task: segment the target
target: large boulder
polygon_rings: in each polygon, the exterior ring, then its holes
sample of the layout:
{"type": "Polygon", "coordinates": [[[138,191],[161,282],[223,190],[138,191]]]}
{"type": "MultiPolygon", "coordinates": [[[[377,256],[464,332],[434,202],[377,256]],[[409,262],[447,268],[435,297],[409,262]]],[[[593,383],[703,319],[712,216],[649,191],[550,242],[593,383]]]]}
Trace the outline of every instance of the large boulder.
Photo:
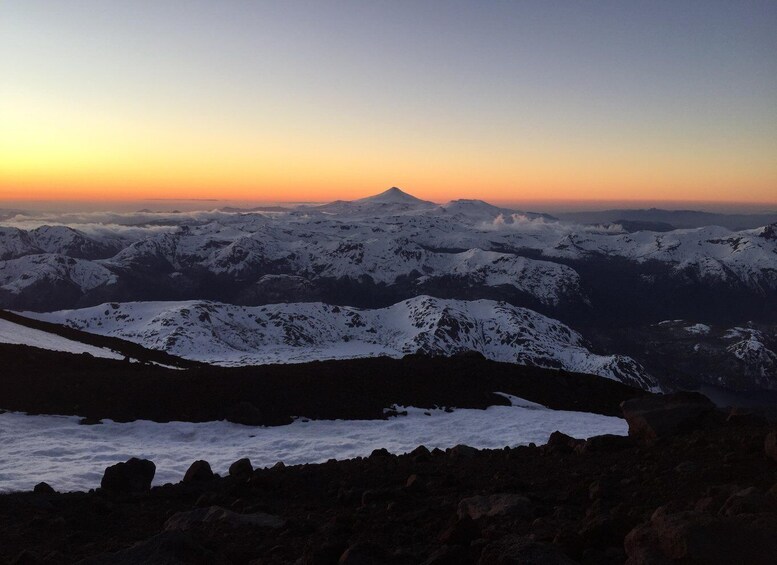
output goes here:
{"type": "Polygon", "coordinates": [[[229,468],[229,475],[238,479],[247,479],[251,477],[253,472],[253,467],[249,458],[242,458],[231,464],[229,468]]]}
{"type": "Polygon", "coordinates": [[[626,536],[624,544],[628,558],[627,565],[647,565],[657,563],[679,562],[689,564],[721,565],[735,563],[746,563],[752,565],[774,564],[777,553],[777,517],[774,513],[740,514],[732,516],[717,516],[695,511],[673,512],[666,507],[661,507],[655,511],[649,522],[636,527],[626,536]]]}
{"type": "Polygon", "coordinates": [[[515,537],[507,537],[499,541],[490,543],[484,548],[479,561],[479,565],[575,565],[576,562],[571,559],[557,546],[550,544],[537,542],[527,538],[515,537]]]}
{"type": "Polygon", "coordinates": [[[458,516],[461,520],[467,517],[474,520],[484,517],[499,516],[515,516],[529,518],[532,516],[531,504],[528,498],[517,494],[503,493],[505,494],[498,494],[470,497],[461,500],[458,506],[458,516]]]}
{"type": "Polygon", "coordinates": [[[133,545],[116,553],[106,553],[80,561],[78,565],[135,565],[141,563],[145,565],[181,565],[185,564],[196,565],[218,565],[228,563],[202,546],[196,539],[187,533],[174,531],[170,532],[163,532],[133,545]]]}
{"type": "Polygon", "coordinates": [[[708,398],[698,393],[688,392],[681,392],[664,395],[653,395],[635,398],[622,402],[621,407],[623,415],[629,425],[629,435],[639,441],[650,444],[661,438],[670,436],[680,431],[691,429],[700,422],[705,415],[714,412],[715,406],[708,398]]]}
{"type": "Polygon", "coordinates": [[[186,531],[204,524],[221,524],[232,528],[251,527],[279,528],[286,524],[284,520],[276,516],[260,512],[249,514],[240,514],[218,506],[205,507],[189,511],[179,512],[170,517],[165,523],[164,530],[169,531],[186,531]]]}
{"type": "Polygon", "coordinates": [[[203,482],[212,480],[214,477],[210,464],[206,461],[202,460],[196,460],[189,468],[185,474],[183,481],[184,483],[203,482]]]}
{"type": "Polygon", "coordinates": [[[764,443],[764,447],[765,453],[771,460],[777,461],[777,431],[772,431],[767,434],[764,443]]]}
{"type": "Polygon", "coordinates": [[[109,492],[125,494],[134,494],[148,492],[155,474],[156,467],[152,461],[144,459],[132,458],[130,460],[110,466],[105,471],[101,483],[101,488],[109,492]]]}

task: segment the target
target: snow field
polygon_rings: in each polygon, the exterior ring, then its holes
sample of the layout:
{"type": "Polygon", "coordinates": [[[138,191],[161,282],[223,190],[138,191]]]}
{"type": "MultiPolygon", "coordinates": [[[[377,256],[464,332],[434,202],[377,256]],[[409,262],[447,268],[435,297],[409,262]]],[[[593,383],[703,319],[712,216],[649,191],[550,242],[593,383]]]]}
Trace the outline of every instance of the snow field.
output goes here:
{"type": "Polygon", "coordinates": [[[346,420],[318,421],[298,420],[289,425],[277,427],[250,427],[222,421],[201,423],[135,421],[130,423],[118,423],[107,420],[101,425],[87,426],[78,424],[79,417],[61,416],[34,416],[9,412],[0,415],[0,491],[31,490],[37,482],[45,481],[59,491],[85,490],[98,487],[105,467],[134,457],[147,458],[156,463],[155,485],[180,481],[191,463],[199,458],[209,461],[215,473],[226,474],[230,464],[239,458],[249,457],[255,467],[266,467],[282,460],[286,465],[321,462],[369,455],[373,449],[384,448],[395,454],[408,452],[420,445],[442,449],[462,444],[480,448],[498,448],[544,442],[555,429],[580,439],[603,434],[627,435],[627,425],[623,419],[587,413],[550,410],[515,398],[512,406],[494,406],[485,410],[459,409],[452,412],[407,408],[408,414],[383,420],[351,421],[346,420]]]}

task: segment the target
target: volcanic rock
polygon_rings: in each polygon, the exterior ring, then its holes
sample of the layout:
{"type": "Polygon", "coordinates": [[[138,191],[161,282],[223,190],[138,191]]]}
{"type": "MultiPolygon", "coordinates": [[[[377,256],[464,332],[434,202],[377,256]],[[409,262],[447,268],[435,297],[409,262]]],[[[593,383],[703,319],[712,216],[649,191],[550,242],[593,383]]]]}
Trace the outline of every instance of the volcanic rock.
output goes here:
{"type": "Polygon", "coordinates": [[[209,463],[203,460],[198,460],[191,465],[185,474],[183,481],[185,483],[210,481],[215,477],[209,463]]]}
{"type": "Polygon", "coordinates": [[[131,458],[130,460],[110,466],[105,469],[104,475],[101,481],[101,486],[104,490],[116,493],[123,493],[128,494],[149,492],[156,469],[155,464],[151,461],[143,459],[131,458]]]}
{"type": "Polygon", "coordinates": [[[622,412],[629,426],[629,436],[647,444],[651,444],[663,437],[675,434],[679,431],[691,428],[700,421],[701,417],[712,412],[715,408],[713,403],[706,397],[698,393],[688,392],[681,392],[667,395],[657,395],[634,398],[621,403],[622,412]]]}

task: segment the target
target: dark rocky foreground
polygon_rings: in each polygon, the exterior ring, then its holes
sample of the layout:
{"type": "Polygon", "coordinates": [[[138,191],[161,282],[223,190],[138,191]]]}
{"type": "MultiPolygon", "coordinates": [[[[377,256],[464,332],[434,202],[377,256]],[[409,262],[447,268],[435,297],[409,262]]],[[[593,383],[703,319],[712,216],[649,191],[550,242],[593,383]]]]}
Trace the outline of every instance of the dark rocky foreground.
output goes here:
{"type": "Polygon", "coordinates": [[[149,488],[154,465],[136,460],[108,469],[101,489],[87,493],[59,494],[40,484],[34,492],[0,496],[0,559],[18,563],[189,563],[412,564],[507,563],[550,564],[775,563],[777,550],[777,436],[766,422],[749,414],[718,412],[703,396],[681,395],[632,399],[622,406],[632,437],[602,436],[582,442],[555,432],[545,446],[483,451],[461,446],[445,451],[428,452],[424,447],[399,457],[378,450],[369,457],[311,465],[253,470],[248,461],[235,462],[226,478],[213,476],[206,462],[195,462],[179,484],[149,488]]]}

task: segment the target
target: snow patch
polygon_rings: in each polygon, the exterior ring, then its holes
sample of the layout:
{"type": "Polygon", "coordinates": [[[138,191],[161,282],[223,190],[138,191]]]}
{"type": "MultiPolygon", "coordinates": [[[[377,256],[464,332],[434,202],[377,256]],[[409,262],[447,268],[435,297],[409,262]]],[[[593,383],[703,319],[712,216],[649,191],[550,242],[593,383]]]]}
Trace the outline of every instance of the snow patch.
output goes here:
{"type": "Polygon", "coordinates": [[[461,409],[452,411],[406,408],[408,414],[383,420],[296,421],[290,425],[278,427],[252,427],[224,422],[197,423],[136,421],[129,423],[117,423],[107,420],[102,425],[78,426],[78,417],[56,416],[33,416],[8,412],[0,416],[0,491],[30,490],[43,480],[59,491],[83,490],[98,487],[105,467],[135,457],[151,459],[157,466],[154,485],[180,481],[191,462],[198,459],[208,460],[216,473],[225,474],[230,464],[239,458],[248,457],[256,467],[267,467],[281,460],[286,464],[299,464],[366,456],[374,449],[385,448],[394,453],[406,453],[420,445],[442,449],[462,444],[478,448],[498,448],[545,442],[552,432],[558,430],[578,438],[607,434],[627,435],[627,425],[623,419],[579,412],[558,411],[521,406],[494,406],[485,410],[461,409]]]}

